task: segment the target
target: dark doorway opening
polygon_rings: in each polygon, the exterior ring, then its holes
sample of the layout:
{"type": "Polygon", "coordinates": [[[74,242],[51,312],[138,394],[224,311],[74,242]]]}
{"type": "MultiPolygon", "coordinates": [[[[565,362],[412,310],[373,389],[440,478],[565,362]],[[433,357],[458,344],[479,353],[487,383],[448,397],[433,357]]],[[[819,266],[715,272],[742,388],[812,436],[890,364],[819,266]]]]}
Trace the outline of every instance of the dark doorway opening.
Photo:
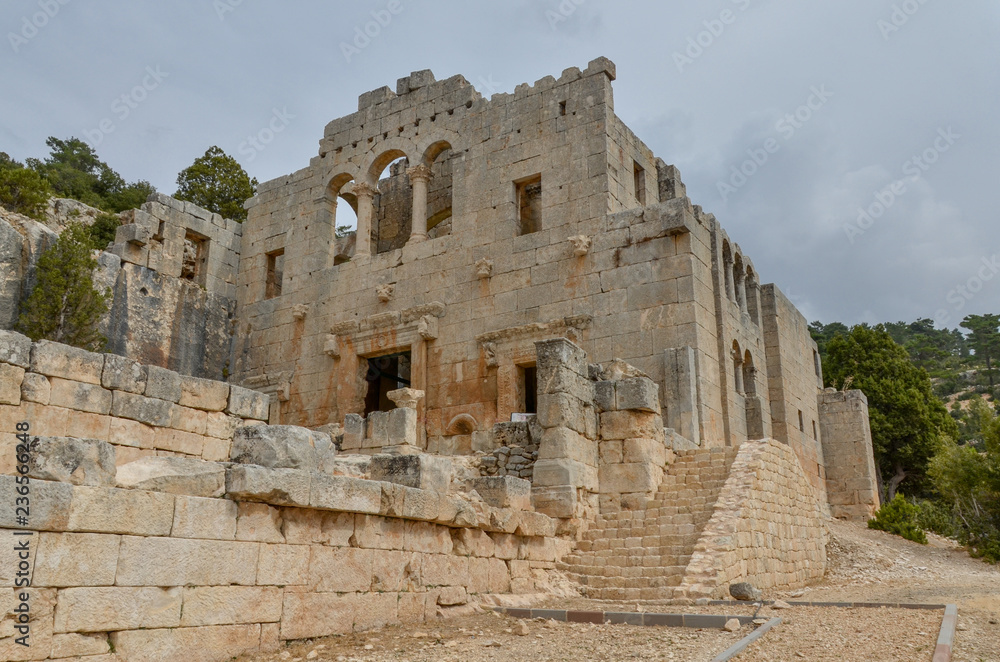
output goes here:
{"type": "Polygon", "coordinates": [[[411,370],[411,360],[409,351],[368,358],[366,375],[367,389],[365,400],[365,416],[375,411],[391,411],[396,405],[385,395],[390,391],[410,386],[411,370]]]}
{"type": "Polygon", "coordinates": [[[520,400],[522,404],[521,413],[537,414],[537,370],[535,366],[519,366],[518,369],[520,400]]]}

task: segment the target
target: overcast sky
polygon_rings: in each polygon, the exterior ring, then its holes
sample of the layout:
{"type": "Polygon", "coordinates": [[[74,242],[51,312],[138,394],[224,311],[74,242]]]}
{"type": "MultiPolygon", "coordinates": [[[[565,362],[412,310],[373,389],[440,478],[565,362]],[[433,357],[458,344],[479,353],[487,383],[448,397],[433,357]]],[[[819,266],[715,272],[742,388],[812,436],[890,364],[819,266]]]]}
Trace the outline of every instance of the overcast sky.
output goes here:
{"type": "Polygon", "coordinates": [[[1000,2],[924,0],[713,0],[709,2],[601,2],[597,0],[510,2],[383,0],[368,2],[229,0],[101,0],[4,0],[0,12],[4,43],[0,45],[0,149],[19,159],[46,155],[45,137],[84,137],[126,180],[147,179],[163,192],[174,192],[176,174],[214,143],[232,155],[260,182],[308,166],[327,122],[357,109],[357,95],[420,69],[431,68],[439,80],[461,73],[486,97],[604,55],[616,62],[615,111],[664,161],[679,166],[691,199],[716,216],[754,262],[764,282],[776,282],[809,319],[878,322],[932,317],[952,328],[968,313],[1000,312],[1000,218],[996,202],[1000,179],[1000,2]],[[260,150],[247,140],[270,125],[283,128],[260,150]]]}

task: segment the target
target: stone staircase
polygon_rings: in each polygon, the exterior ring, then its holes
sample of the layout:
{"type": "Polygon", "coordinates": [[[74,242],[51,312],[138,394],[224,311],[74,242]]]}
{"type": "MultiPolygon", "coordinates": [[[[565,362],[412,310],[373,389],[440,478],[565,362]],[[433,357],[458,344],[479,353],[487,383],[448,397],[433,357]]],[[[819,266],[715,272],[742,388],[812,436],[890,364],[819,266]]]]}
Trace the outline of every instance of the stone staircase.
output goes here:
{"type": "Polygon", "coordinates": [[[670,467],[656,495],[643,510],[626,510],[599,517],[572,554],[567,555],[558,567],[581,586],[581,592],[589,598],[607,600],[670,600],[683,578],[685,570],[704,527],[712,515],[714,506],[736,456],[737,448],[681,451],[670,467]]]}

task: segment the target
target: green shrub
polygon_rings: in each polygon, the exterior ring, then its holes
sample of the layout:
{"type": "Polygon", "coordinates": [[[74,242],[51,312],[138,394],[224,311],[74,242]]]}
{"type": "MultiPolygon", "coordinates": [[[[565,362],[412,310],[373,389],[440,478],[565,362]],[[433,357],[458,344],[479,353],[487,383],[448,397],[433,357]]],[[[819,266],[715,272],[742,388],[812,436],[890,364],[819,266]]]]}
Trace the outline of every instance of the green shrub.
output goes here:
{"type": "Polygon", "coordinates": [[[101,351],[107,341],[97,328],[101,318],[107,311],[110,291],[99,292],[93,284],[93,272],[97,264],[91,254],[89,229],[78,223],[70,223],[55,243],[40,255],[37,268],[37,281],[35,287],[23,305],[17,329],[34,340],[46,339],[94,351],[101,351]]]}
{"type": "Polygon", "coordinates": [[[941,502],[924,499],[915,503],[918,509],[917,520],[917,525],[925,531],[931,531],[944,537],[955,538],[958,534],[956,523],[956,515],[951,508],[941,502]]]}
{"type": "Polygon", "coordinates": [[[14,211],[40,220],[44,219],[46,204],[52,193],[50,186],[43,177],[31,169],[16,166],[0,168],[0,203],[14,211]]]}
{"type": "Polygon", "coordinates": [[[918,524],[920,509],[906,500],[901,493],[897,493],[891,501],[881,507],[874,518],[868,521],[868,528],[882,530],[921,544],[927,544],[927,539],[925,534],[918,524]]]}
{"type": "Polygon", "coordinates": [[[92,225],[88,229],[90,241],[90,246],[96,250],[105,250],[109,244],[114,242],[117,229],[121,223],[118,215],[114,214],[102,213],[97,217],[92,225]]]}

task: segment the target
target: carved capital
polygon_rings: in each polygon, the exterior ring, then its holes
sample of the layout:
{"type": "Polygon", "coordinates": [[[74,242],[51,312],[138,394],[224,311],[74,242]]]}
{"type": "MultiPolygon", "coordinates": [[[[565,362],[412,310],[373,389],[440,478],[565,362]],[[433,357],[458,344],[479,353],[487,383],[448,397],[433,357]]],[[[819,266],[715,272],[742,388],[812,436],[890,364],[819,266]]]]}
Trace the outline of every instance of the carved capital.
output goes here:
{"type": "Polygon", "coordinates": [[[418,401],[425,396],[425,392],[421,390],[409,388],[402,388],[386,392],[387,398],[394,402],[397,408],[403,408],[416,409],[418,401]]]}
{"type": "Polygon", "coordinates": [[[417,164],[417,165],[407,168],[406,173],[411,182],[419,180],[426,182],[430,180],[432,176],[432,171],[430,167],[424,164],[417,164]]]}
{"type": "Polygon", "coordinates": [[[377,188],[364,182],[355,182],[352,186],[352,192],[359,198],[365,198],[372,199],[378,192],[377,188]]]}

